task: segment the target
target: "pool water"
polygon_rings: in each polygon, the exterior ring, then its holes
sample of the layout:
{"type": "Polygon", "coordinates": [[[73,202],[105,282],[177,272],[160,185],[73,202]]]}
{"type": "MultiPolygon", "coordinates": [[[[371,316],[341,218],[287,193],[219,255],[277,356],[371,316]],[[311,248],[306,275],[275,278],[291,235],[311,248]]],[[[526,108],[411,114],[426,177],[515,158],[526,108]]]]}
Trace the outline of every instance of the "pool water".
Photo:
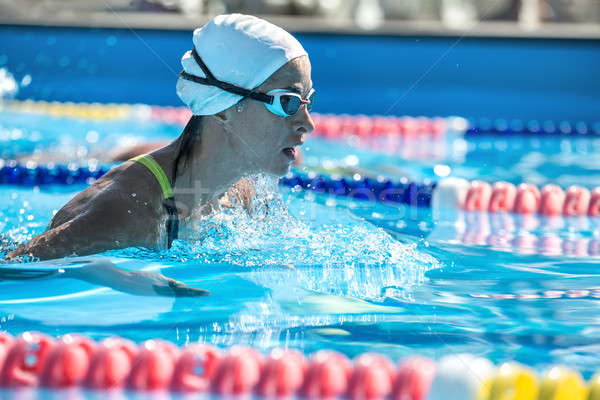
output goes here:
{"type": "MultiPolygon", "coordinates": [[[[196,298],[140,297],[70,279],[46,279],[23,282],[0,281],[0,330],[15,334],[34,329],[54,336],[76,331],[96,339],[118,335],[137,341],[159,337],[181,345],[199,340],[224,347],[246,343],[264,351],[276,347],[292,347],[308,353],[327,347],[351,356],[375,350],[394,359],[417,354],[437,359],[447,354],[469,352],[499,362],[515,360],[541,371],[552,364],[566,364],[589,377],[600,364],[598,345],[600,338],[600,290],[599,259],[591,250],[600,237],[598,220],[569,218],[522,220],[516,216],[460,213],[438,221],[430,210],[341,198],[279,187],[267,177],[256,177],[258,204],[250,215],[237,208],[221,211],[208,219],[199,221],[189,231],[189,241],[177,241],[171,250],[159,252],[142,249],[111,251],[94,257],[108,257],[121,268],[155,271],[211,292],[209,297],[196,298]],[[586,251],[568,251],[544,246],[540,238],[549,237],[578,246],[586,251]],[[460,231],[457,220],[467,227],[460,231]]],[[[599,139],[540,138],[520,137],[501,138],[448,135],[440,139],[438,154],[416,151],[406,156],[363,143],[308,138],[304,147],[304,166],[295,167],[299,171],[319,170],[437,180],[446,175],[490,181],[578,184],[591,188],[600,178],[599,139]]],[[[0,150],[3,158],[25,158],[32,153],[67,153],[71,161],[104,163],[103,157],[113,146],[145,140],[173,139],[182,127],[130,120],[106,122],[0,112],[0,150]]],[[[0,227],[3,256],[12,246],[44,231],[54,212],[84,186],[25,187],[1,186],[0,227]]]]}

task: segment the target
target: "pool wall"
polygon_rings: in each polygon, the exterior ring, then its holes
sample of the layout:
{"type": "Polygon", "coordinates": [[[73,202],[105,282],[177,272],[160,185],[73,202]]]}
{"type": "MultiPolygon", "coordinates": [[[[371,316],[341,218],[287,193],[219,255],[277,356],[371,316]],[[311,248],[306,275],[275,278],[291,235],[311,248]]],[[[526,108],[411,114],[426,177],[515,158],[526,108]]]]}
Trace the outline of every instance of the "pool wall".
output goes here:
{"type": "MultiPolygon", "coordinates": [[[[598,74],[600,63],[600,39],[566,39],[356,35],[302,33],[297,35],[310,54],[313,67],[313,82],[319,93],[317,112],[326,113],[348,113],[417,115],[434,116],[458,115],[472,117],[567,120],[592,122],[598,120],[600,108],[600,80],[598,74]]],[[[163,105],[181,105],[173,87],[180,69],[179,58],[191,45],[191,32],[172,30],[19,26],[1,25],[0,30],[0,68],[6,68],[20,81],[25,75],[31,75],[31,84],[20,89],[17,99],[27,99],[84,102],[141,103],[163,105]]]]}

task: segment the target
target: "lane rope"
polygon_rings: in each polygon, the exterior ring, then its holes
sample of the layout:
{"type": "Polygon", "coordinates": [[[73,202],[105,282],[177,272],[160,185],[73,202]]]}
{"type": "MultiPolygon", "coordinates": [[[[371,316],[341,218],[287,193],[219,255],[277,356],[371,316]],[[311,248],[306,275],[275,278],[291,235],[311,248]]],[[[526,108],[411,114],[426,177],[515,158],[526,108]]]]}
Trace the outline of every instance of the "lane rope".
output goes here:
{"type": "Polygon", "coordinates": [[[138,345],[126,339],[113,337],[97,342],[79,334],[67,334],[56,339],[39,332],[24,332],[15,338],[6,333],[0,333],[0,387],[11,389],[30,387],[52,389],[79,388],[100,391],[130,390],[139,392],[156,391],[170,391],[174,393],[212,393],[224,396],[247,396],[252,394],[274,398],[297,396],[314,399],[329,398],[366,399],[439,400],[457,399],[466,400],[495,400],[502,399],[537,400],[565,399],[576,400],[598,400],[600,395],[600,375],[596,374],[586,383],[580,373],[562,366],[553,366],[540,375],[527,366],[511,362],[496,366],[488,360],[471,354],[446,355],[436,362],[425,357],[409,357],[394,363],[385,356],[375,353],[360,354],[352,360],[335,351],[321,350],[307,357],[295,350],[278,348],[265,355],[252,348],[237,346],[222,350],[206,344],[194,343],[181,348],[161,339],[150,339],[138,345]]]}

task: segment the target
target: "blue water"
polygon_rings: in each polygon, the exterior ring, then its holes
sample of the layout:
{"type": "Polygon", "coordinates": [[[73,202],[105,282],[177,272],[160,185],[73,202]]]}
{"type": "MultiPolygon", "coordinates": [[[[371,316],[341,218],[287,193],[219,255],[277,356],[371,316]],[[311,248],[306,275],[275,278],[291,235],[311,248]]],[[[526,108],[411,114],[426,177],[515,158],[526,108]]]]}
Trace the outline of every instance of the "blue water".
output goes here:
{"type": "MultiPolygon", "coordinates": [[[[134,249],[108,252],[97,257],[110,257],[121,269],[150,270],[212,292],[210,297],[194,298],[140,297],[70,279],[49,279],[25,282],[0,282],[0,329],[16,334],[29,329],[57,335],[75,331],[99,339],[117,334],[139,342],[157,336],[181,345],[199,340],[223,347],[246,343],[264,351],[279,346],[293,347],[308,353],[327,347],[352,356],[367,351],[381,352],[393,359],[418,354],[437,359],[449,353],[470,352],[498,362],[517,360],[540,371],[553,364],[566,364],[590,376],[600,365],[598,346],[600,338],[600,292],[599,257],[588,254],[600,237],[598,221],[589,219],[523,220],[511,215],[462,214],[437,222],[429,210],[370,203],[281,188],[259,176],[259,204],[269,203],[269,215],[258,206],[250,217],[237,209],[223,211],[194,225],[188,242],[178,241],[172,250],[163,252],[134,249]],[[559,239],[562,251],[541,244],[539,238],[559,239]],[[530,237],[534,241],[521,245],[517,239],[530,237]],[[466,230],[456,228],[459,220],[466,221],[466,230]]],[[[440,179],[436,171],[450,171],[451,176],[522,182],[594,185],[599,181],[598,139],[463,138],[450,135],[439,144],[441,155],[414,152],[401,154],[380,150],[374,145],[308,138],[304,151],[304,166],[295,167],[300,171],[325,170],[354,174],[385,174],[391,178],[440,179]]],[[[94,154],[101,156],[119,141],[175,138],[181,127],[136,121],[95,122],[0,112],[0,148],[4,157],[26,157],[26,152],[54,152],[73,161],[84,161],[94,154]],[[16,142],[5,137],[16,129],[22,130],[16,142]],[[65,141],[82,152],[64,152],[65,141]],[[89,130],[97,132],[96,140],[87,140],[89,130]]],[[[0,231],[4,251],[44,230],[52,214],[83,187],[23,188],[3,185],[0,189],[0,231]]],[[[398,143],[398,149],[407,149],[410,144],[398,143]]]]}

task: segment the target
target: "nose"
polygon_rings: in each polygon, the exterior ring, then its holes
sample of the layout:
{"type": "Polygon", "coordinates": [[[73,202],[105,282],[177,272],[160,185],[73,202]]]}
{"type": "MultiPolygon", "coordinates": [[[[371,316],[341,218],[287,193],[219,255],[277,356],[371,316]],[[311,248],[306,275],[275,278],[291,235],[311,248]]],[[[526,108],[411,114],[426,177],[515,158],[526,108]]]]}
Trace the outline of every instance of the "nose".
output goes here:
{"type": "Polygon", "coordinates": [[[306,106],[307,105],[302,105],[300,109],[297,113],[295,117],[294,126],[294,130],[302,134],[308,134],[312,133],[315,128],[315,125],[306,106]]]}

